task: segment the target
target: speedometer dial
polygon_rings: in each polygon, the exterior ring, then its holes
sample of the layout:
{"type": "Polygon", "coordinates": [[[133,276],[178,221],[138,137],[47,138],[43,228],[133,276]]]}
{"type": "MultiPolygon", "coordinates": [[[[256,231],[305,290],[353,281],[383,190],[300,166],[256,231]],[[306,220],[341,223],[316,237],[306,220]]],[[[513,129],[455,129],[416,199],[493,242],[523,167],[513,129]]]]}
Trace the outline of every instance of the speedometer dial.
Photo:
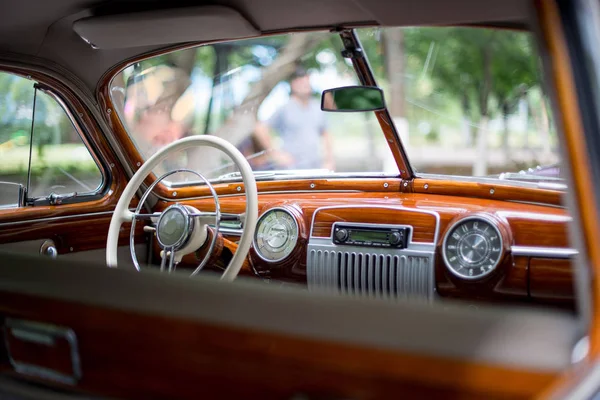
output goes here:
{"type": "Polygon", "coordinates": [[[273,208],[265,213],[259,218],[255,232],[254,243],[254,248],[259,257],[266,261],[272,262],[281,261],[290,255],[294,249],[298,240],[298,225],[295,218],[290,212],[283,208],[273,208]]]}
{"type": "Polygon", "coordinates": [[[463,279],[479,279],[489,274],[498,266],[503,254],[503,247],[502,236],[496,224],[490,219],[479,217],[469,217],[461,220],[450,228],[444,239],[443,248],[443,258],[450,272],[463,279]]]}

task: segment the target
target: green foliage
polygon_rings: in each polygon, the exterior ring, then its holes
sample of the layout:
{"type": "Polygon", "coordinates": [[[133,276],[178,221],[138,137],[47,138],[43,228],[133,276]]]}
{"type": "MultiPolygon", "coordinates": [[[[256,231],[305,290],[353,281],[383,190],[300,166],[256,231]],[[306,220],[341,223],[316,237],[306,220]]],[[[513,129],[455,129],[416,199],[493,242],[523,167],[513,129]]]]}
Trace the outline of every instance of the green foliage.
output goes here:
{"type": "Polygon", "coordinates": [[[533,51],[529,34],[515,31],[474,28],[409,28],[405,30],[405,48],[408,73],[413,76],[420,74],[420,79],[430,79],[435,88],[462,105],[463,112],[475,120],[482,116],[494,114],[501,111],[507,101],[512,104],[532,87],[540,86],[539,68],[533,51]]]}

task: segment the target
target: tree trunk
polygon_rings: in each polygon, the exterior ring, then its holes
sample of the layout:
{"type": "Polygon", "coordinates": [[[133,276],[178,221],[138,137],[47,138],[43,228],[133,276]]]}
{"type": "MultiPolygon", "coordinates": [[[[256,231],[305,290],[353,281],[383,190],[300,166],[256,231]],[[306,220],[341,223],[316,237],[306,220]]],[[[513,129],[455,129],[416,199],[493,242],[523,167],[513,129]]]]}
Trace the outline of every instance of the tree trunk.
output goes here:
{"type": "MultiPolygon", "coordinates": [[[[389,97],[387,100],[387,107],[403,144],[406,148],[409,144],[409,130],[408,123],[406,119],[406,110],[404,86],[405,69],[404,50],[404,41],[403,28],[395,27],[397,28],[387,28],[382,31],[382,39],[384,50],[384,66],[389,85],[389,97]]],[[[374,154],[368,154],[372,158],[377,156],[374,154]]],[[[370,144],[368,148],[374,148],[375,146],[370,144]]],[[[369,137],[370,142],[375,138],[369,137]]]]}
{"type": "Polygon", "coordinates": [[[473,176],[483,176],[487,175],[488,149],[488,128],[489,116],[482,116],[479,122],[477,132],[476,155],[475,161],[473,167],[473,176]]]}
{"type": "Polygon", "coordinates": [[[384,49],[384,65],[390,88],[389,93],[391,94],[387,100],[387,107],[392,117],[406,117],[405,112],[404,77],[405,73],[404,60],[404,47],[403,28],[386,28],[382,33],[384,49]]]}
{"type": "Polygon", "coordinates": [[[473,145],[474,141],[471,121],[469,117],[470,115],[470,110],[469,99],[465,92],[463,93],[462,102],[462,125],[463,139],[465,147],[470,147],[473,145]]]}
{"type": "Polygon", "coordinates": [[[503,129],[502,138],[502,147],[504,156],[507,164],[509,162],[510,158],[509,130],[508,124],[509,108],[507,102],[504,102],[502,106],[502,131],[503,129]]]}
{"type": "Polygon", "coordinates": [[[549,118],[546,103],[542,95],[540,100],[540,110],[539,121],[540,137],[541,135],[543,153],[544,157],[548,157],[552,152],[552,148],[550,135],[550,131],[549,118]]]}
{"type": "Polygon", "coordinates": [[[491,67],[492,57],[492,52],[491,47],[488,46],[483,49],[483,80],[480,92],[479,105],[481,116],[480,122],[478,127],[476,148],[477,150],[475,161],[473,167],[473,176],[483,176],[487,175],[488,152],[488,127],[489,117],[488,104],[492,83],[491,67]]]}

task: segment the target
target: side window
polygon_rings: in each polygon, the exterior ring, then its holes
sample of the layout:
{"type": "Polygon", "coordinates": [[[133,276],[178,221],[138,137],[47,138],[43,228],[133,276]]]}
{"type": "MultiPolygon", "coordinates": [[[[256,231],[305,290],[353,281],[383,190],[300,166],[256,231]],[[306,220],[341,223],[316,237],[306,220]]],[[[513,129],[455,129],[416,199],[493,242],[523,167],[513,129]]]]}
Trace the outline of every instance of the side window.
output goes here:
{"type": "Polygon", "coordinates": [[[99,167],[83,142],[79,133],[63,106],[53,95],[40,89],[36,89],[32,81],[18,76],[0,72],[0,95],[7,100],[0,105],[0,156],[3,160],[0,166],[0,207],[9,207],[17,205],[19,184],[27,189],[28,202],[41,198],[46,198],[52,194],[63,196],[75,196],[93,193],[102,185],[103,177],[99,167]]]}

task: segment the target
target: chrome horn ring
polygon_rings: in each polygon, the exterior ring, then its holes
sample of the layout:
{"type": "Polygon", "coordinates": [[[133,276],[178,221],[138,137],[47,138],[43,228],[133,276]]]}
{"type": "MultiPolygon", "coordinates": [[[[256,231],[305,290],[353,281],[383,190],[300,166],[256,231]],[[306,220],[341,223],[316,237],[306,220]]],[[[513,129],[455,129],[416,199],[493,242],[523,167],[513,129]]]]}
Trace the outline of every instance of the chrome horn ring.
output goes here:
{"type": "Polygon", "coordinates": [[[168,271],[170,272],[175,269],[174,260],[174,256],[175,252],[187,243],[194,226],[194,218],[202,216],[210,216],[211,213],[191,213],[185,206],[178,204],[169,207],[161,213],[147,214],[141,214],[140,211],[148,197],[156,185],[168,177],[177,173],[185,172],[190,173],[200,178],[208,187],[215,203],[215,222],[213,236],[208,251],[196,269],[192,272],[190,276],[194,276],[200,272],[208,261],[214,249],[219,232],[221,219],[220,205],[217,194],[210,182],[201,174],[195,171],[188,169],[177,169],[164,174],[152,183],[143,194],[135,210],[130,232],[130,252],[134,266],[138,272],[141,270],[135,252],[135,228],[137,219],[147,219],[158,218],[156,225],[157,240],[163,251],[161,266],[161,271],[165,270],[167,257],[169,257],[168,271]],[[169,210],[176,210],[184,216],[185,223],[182,234],[173,244],[165,243],[159,237],[159,225],[169,210]]]}

